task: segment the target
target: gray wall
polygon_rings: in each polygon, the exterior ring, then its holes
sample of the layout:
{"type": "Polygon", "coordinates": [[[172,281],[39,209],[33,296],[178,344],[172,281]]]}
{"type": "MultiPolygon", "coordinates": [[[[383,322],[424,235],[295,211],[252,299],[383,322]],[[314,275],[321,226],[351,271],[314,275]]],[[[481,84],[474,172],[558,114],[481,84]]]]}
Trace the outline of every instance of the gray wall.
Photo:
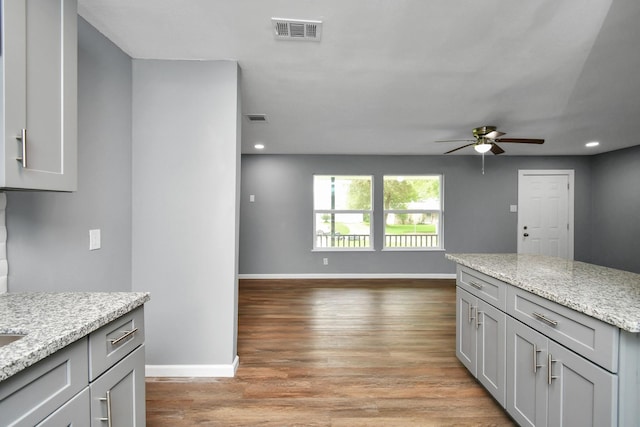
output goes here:
{"type": "Polygon", "coordinates": [[[640,146],[630,148],[602,154],[594,157],[592,187],[593,191],[592,220],[591,230],[593,234],[592,259],[594,263],[630,271],[640,274],[640,146]]]}
{"type": "MultiPolygon", "coordinates": [[[[240,251],[240,274],[446,274],[455,272],[455,265],[444,258],[444,251],[381,251],[378,243],[376,252],[312,252],[312,174],[375,174],[374,189],[382,189],[382,174],[444,174],[444,246],[447,252],[515,252],[517,248],[516,236],[517,214],[509,212],[509,206],[517,203],[517,189],[518,169],[575,169],[575,259],[589,262],[591,244],[590,221],[591,194],[590,185],[590,157],[527,157],[487,156],[485,176],[481,174],[481,158],[477,156],[311,156],[289,155],[243,155],[242,160],[242,185],[240,251]],[[329,266],[321,265],[324,257],[329,257],[329,266]],[[248,202],[251,194],[255,195],[255,203],[248,202]]],[[[374,232],[379,237],[382,233],[382,202],[379,197],[375,202],[374,223],[379,225],[374,232]]]]}
{"type": "Polygon", "coordinates": [[[147,364],[155,365],[227,365],[232,363],[236,354],[237,281],[237,233],[239,210],[240,147],[237,63],[232,61],[177,61],[133,60],[133,290],[151,291],[152,299],[146,310],[147,364]]]}
{"type": "Polygon", "coordinates": [[[130,58],[79,17],[78,30],[78,191],[73,193],[7,192],[7,212],[9,279],[9,291],[59,291],[64,290],[103,291],[131,290],[131,83],[132,79],[130,58]],[[88,251],[89,229],[101,228],[102,250],[88,251]]]}

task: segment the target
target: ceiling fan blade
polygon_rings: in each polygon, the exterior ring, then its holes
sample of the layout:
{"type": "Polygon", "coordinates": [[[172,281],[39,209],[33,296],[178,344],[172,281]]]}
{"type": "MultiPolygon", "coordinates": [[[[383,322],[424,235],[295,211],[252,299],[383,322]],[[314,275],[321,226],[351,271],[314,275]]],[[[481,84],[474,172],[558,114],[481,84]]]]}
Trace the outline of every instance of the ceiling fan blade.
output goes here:
{"type": "Polygon", "coordinates": [[[446,152],[443,154],[448,154],[456,151],[476,144],[474,141],[473,143],[467,144],[446,152]]]}
{"type": "Polygon", "coordinates": [[[494,130],[484,135],[485,138],[491,139],[495,139],[506,134],[506,133],[494,130]]]}
{"type": "Polygon", "coordinates": [[[543,144],[545,140],[543,139],[536,139],[514,138],[501,138],[499,139],[495,139],[495,142],[506,143],[519,143],[538,144],[543,144]]]}
{"type": "Polygon", "coordinates": [[[490,150],[493,154],[498,155],[504,153],[505,151],[495,143],[493,143],[491,148],[490,150]]]}
{"type": "Polygon", "coordinates": [[[471,139],[455,139],[453,140],[441,140],[433,141],[437,143],[450,142],[475,142],[475,140],[471,139]]]}

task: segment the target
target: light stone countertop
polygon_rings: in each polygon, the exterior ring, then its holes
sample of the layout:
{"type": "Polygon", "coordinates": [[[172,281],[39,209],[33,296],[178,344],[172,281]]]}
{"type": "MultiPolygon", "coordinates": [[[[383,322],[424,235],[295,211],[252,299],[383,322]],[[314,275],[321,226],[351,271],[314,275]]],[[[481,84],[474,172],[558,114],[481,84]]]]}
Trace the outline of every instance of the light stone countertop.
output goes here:
{"type": "Polygon", "coordinates": [[[11,334],[27,334],[23,338],[0,348],[0,382],[43,359],[49,355],[84,337],[93,331],[142,305],[150,299],[149,293],[133,292],[62,292],[58,293],[36,292],[27,293],[10,293],[0,294],[0,333],[11,334]]]}
{"type": "Polygon", "coordinates": [[[640,274],[559,258],[537,255],[513,254],[445,254],[446,258],[460,264],[542,297],[633,333],[640,333],[640,274]]]}

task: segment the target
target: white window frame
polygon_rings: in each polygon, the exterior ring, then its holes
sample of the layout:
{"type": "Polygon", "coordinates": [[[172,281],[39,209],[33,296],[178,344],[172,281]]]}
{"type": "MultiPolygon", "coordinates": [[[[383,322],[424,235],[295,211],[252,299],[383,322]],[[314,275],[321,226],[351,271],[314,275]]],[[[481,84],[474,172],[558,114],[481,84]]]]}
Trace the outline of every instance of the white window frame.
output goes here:
{"type": "Polygon", "coordinates": [[[399,209],[383,209],[383,214],[382,218],[386,218],[386,214],[423,214],[434,213],[438,214],[438,223],[436,231],[438,242],[438,246],[428,247],[411,247],[405,246],[399,247],[391,246],[387,246],[387,241],[386,224],[383,224],[383,251],[444,251],[444,238],[443,234],[444,226],[444,175],[436,173],[424,173],[422,174],[414,174],[410,175],[402,174],[384,174],[382,178],[383,186],[382,190],[384,195],[384,183],[386,177],[401,176],[410,179],[413,177],[438,176],[440,178],[439,193],[440,209],[407,209],[403,210],[399,209]]]}
{"type": "MultiPolygon", "coordinates": [[[[315,187],[312,192],[313,198],[313,247],[312,251],[322,251],[326,252],[341,251],[374,251],[374,218],[373,214],[374,192],[374,175],[368,174],[319,174],[313,174],[313,184],[315,184],[315,180],[317,176],[334,177],[366,177],[370,179],[371,185],[371,208],[367,210],[346,209],[316,209],[315,202],[315,187]],[[317,221],[317,217],[324,214],[333,214],[337,215],[344,214],[356,214],[369,215],[370,222],[369,225],[369,246],[341,247],[322,247],[317,245],[318,241],[318,236],[317,232],[319,228],[317,221]]],[[[348,236],[340,236],[343,238],[348,236]]]]}

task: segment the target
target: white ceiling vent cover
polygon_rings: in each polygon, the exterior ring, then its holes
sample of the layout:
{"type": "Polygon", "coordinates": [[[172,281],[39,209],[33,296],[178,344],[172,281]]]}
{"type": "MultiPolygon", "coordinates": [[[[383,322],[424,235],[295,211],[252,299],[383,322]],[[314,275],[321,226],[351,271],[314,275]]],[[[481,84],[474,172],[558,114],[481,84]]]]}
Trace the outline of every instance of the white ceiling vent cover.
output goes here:
{"type": "Polygon", "coordinates": [[[272,22],[274,30],[275,39],[290,40],[320,41],[322,33],[322,21],[299,20],[280,18],[272,18],[272,22]]]}

